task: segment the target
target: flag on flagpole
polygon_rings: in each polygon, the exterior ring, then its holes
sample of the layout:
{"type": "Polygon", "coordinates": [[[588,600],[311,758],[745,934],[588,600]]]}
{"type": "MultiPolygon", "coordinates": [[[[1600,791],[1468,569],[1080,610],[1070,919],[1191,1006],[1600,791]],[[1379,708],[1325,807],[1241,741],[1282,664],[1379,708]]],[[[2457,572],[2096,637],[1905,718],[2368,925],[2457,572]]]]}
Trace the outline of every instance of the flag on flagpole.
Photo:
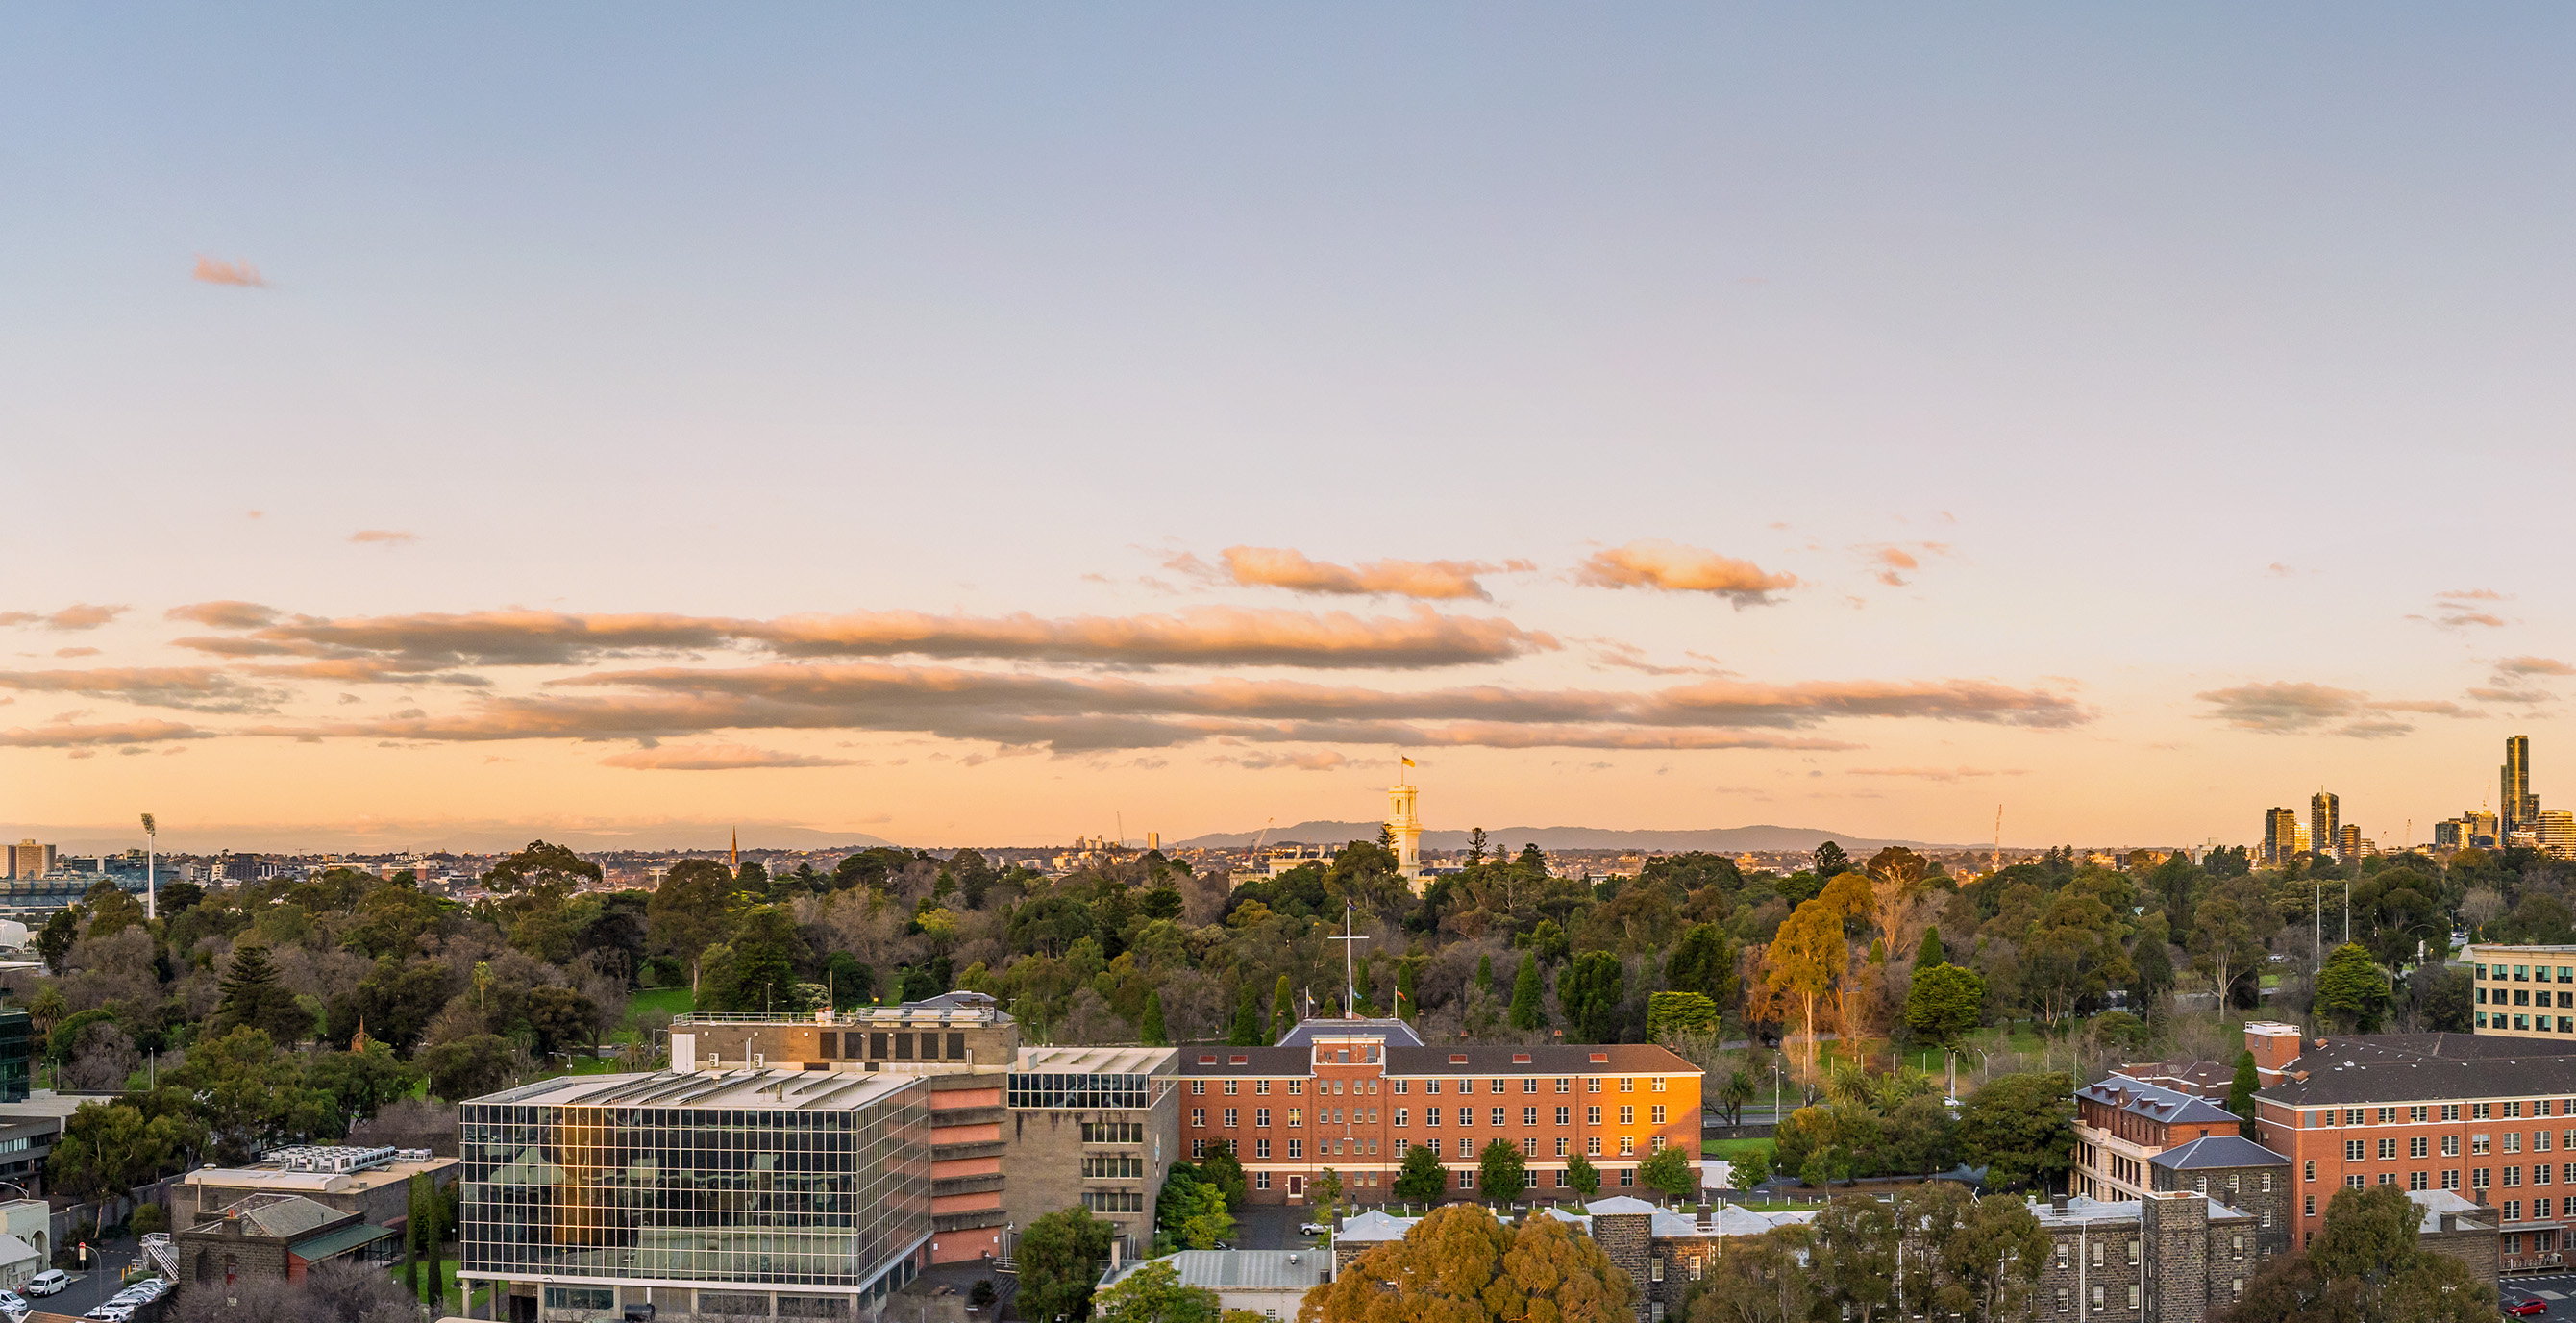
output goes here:
{"type": "Polygon", "coordinates": [[[1418,765],[1408,756],[1399,755],[1402,766],[1409,768],[1415,767],[1418,765]]]}

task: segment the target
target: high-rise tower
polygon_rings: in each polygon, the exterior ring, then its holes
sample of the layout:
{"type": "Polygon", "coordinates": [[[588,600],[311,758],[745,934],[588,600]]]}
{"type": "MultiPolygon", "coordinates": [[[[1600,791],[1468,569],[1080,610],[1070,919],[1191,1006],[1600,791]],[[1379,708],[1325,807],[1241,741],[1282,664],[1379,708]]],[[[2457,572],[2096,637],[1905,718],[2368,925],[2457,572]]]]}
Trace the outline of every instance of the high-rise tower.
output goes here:
{"type": "Polygon", "coordinates": [[[2320,853],[2338,853],[2341,839],[2338,796],[2321,791],[2311,797],[2309,831],[2310,847],[2320,853]]]}
{"type": "Polygon", "coordinates": [[[2297,849],[2298,821],[2296,812],[2288,808],[2274,808],[2266,811],[2264,834],[2261,852],[2263,863],[2281,863],[2295,856],[2297,849]]]}
{"type": "Polygon", "coordinates": [[[2512,833],[2518,830],[2531,830],[2536,826],[2539,812],[2538,798],[2529,791],[2529,741],[2527,736],[2518,735],[2506,738],[2505,761],[2500,770],[2500,826],[2499,845],[2509,844],[2512,833]]]}

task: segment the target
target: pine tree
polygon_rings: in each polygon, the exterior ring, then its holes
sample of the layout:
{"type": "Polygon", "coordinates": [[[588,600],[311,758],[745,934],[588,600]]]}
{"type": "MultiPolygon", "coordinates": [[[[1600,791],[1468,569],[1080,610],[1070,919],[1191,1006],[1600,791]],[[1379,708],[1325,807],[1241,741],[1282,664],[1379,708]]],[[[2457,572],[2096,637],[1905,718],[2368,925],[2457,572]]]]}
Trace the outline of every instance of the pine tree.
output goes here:
{"type": "Polygon", "coordinates": [[[1416,1003],[1416,962],[1410,959],[1399,961],[1396,985],[1398,996],[1397,1016],[1409,1020],[1419,1012],[1416,1003]]]}
{"type": "Polygon", "coordinates": [[[1285,1037],[1298,1021],[1289,977],[1282,973],[1276,982],[1271,1017],[1270,1036],[1264,1042],[1274,1042],[1285,1037]]]}
{"type": "Polygon", "coordinates": [[[1514,1028],[1526,1031],[1539,1029],[1544,1021],[1541,1005],[1543,991],[1537,958],[1534,953],[1525,953],[1517,973],[1508,1021],[1514,1028]]]}
{"type": "Polygon", "coordinates": [[[2256,1096],[2260,1083],[2256,1060],[2248,1048],[2241,1052],[2235,1068],[2227,1108],[2240,1117],[2240,1132],[2246,1139],[2258,1138],[2255,1125],[2256,1096]]]}
{"type": "Polygon", "coordinates": [[[312,1017],[279,980],[266,948],[255,942],[236,946],[231,965],[220,984],[220,996],[214,1024],[218,1035],[246,1025],[263,1029],[281,1046],[297,1045],[313,1033],[312,1017]]]}
{"type": "Polygon", "coordinates": [[[1947,955],[1936,926],[1928,927],[1916,956],[1916,968],[1926,968],[1947,963],[1947,955]]]}
{"type": "Polygon", "coordinates": [[[1141,1037],[1146,1046],[1169,1046],[1162,1000],[1158,989],[1149,991],[1142,1018],[1141,1037]]]}
{"type": "Polygon", "coordinates": [[[1265,1037],[1260,1019],[1259,1001],[1256,989],[1247,982],[1241,990],[1238,1007],[1227,1041],[1232,1046],[1265,1046],[1265,1037]]]}

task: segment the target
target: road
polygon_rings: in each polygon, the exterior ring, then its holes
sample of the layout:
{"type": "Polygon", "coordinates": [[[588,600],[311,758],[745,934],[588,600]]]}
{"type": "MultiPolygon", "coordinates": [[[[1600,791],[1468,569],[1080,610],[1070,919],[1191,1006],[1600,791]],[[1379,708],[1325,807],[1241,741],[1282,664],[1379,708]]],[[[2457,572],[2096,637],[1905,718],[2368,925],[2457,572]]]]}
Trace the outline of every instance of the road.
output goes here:
{"type": "Polygon", "coordinates": [[[2501,1284],[2500,1295],[2506,1303],[2528,1297],[2537,1297],[2549,1306],[2547,1314],[2530,1316],[2534,1319],[2545,1319],[2553,1323],[2576,1323],[2576,1275],[2509,1279],[2501,1284]]]}
{"type": "Polygon", "coordinates": [[[28,1297],[38,1312],[54,1313],[77,1318],[121,1289],[122,1270],[136,1259],[140,1251],[130,1241],[103,1248],[93,1245],[93,1266],[87,1271],[72,1270],[73,1281],[64,1291],[49,1297],[28,1297]]]}

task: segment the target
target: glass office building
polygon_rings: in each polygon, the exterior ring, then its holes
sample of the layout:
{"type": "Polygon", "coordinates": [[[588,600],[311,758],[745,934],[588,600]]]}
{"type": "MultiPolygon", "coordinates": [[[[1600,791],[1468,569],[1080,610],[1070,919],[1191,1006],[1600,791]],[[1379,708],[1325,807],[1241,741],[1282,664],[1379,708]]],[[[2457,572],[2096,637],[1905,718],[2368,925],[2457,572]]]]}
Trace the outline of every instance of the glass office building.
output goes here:
{"type": "Polygon", "coordinates": [[[501,1318],[613,1317],[626,1304],[654,1303],[660,1311],[860,1320],[876,1316],[886,1296],[913,1278],[932,1230],[928,1095],[921,1078],[901,1075],[771,1069],[556,1078],[463,1104],[460,1276],[510,1284],[501,1318]]]}

